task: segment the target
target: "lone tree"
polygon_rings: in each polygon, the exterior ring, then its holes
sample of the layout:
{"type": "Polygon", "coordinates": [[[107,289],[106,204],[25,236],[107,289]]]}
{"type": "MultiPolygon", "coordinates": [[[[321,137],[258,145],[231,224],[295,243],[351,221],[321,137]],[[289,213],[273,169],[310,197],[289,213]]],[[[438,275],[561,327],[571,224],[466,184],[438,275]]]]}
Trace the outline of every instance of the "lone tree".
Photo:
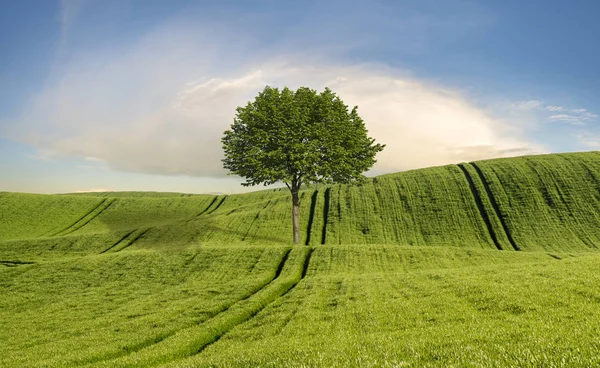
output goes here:
{"type": "Polygon", "coordinates": [[[246,179],[242,186],[268,185],[283,181],[291,192],[294,244],[300,243],[299,212],[299,191],[302,184],[313,183],[350,183],[362,181],[366,178],[362,174],[376,162],[375,155],[383,149],[385,145],[376,144],[374,139],[369,137],[363,121],[358,115],[356,106],[349,112],[347,107],[339,97],[328,88],[320,93],[306,87],[302,87],[295,91],[285,88],[281,90],[267,86],[255,99],[244,107],[238,107],[236,116],[230,130],[225,131],[222,140],[225,157],[222,161],[225,169],[246,179]]]}

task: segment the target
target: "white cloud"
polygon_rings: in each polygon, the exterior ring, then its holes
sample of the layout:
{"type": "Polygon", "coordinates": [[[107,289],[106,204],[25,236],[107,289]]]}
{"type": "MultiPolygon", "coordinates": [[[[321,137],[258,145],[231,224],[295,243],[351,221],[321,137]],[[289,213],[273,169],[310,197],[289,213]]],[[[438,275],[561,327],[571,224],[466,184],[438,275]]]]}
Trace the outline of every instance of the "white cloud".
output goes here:
{"type": "Polygon", "coordinates": [[[543,103],[542,101],[536,100],[526,100],[524,101],[518,101],[512,104],[512,108],[516,110],[534,110],[539,108],[542,107],[543,103]]]}
{"type": "Polygon", "coordinates": [[[111,192],[112,190],[105,188],[94,188],[92,189],[80,190],[76,190],[75,193],[85,193],[102,192],[111,192]]]}
{"type": "MultiPolygon", "coordinates": [[[[556,121],[565,122],[570,124],[579,126],[582,125],[586,125],[588,121],[595,120],[599,116],[589,112],[585,109],[574,109],[572,110],[566,110],[570,112],[569,114],[558,114],[549,116],[548,119],[552,121],[556,121]]],[[[560,111],[565,111],[564,109],[560,111]]]]}
{"type": "Polygon", "coordinates": [[[527,101],[519,101],[511,104],[509,110],[514,114],[519,114],[523,117],[539,121],[540,120],[547,120],[553,122],[563,122],[571,125],[578,126],[586,125],[588,122],[597,119],[598,115],[590,112],[586,109],[582,108],[576,108],[574,109],[556,105],[545,105],[542,101],[536,100],[529,100],[527,101]]]}
{"type": "MultiPolygon", "coordinates": [[[[222,168],[221,136],[231,123],[237,106],[246,105],[265,85],[297,87],[306,86],[319,90],[329,85],[350,107],[357,105],[371,135],[388,146],[379,156],[373,174],[457,162],[546,151],[524,137],[524,130],[508,117],[494,117],[469,102],[468,98],[451,89],[408,77],[403,72],[375,64],[350,65],[320,57],[313,58],[308,51],[274,57],[272,51],[252,52],[244,42],[221,35],[219,40],[208,34],[180,26],[156,31],[122,55],[89,55],[73,62],[64,74],[37,96],[26,113],[10,127],[11,138],[37,146],[45,157],[66,155],[86,158],[90,161],[105,163],[114,169],[131,172],[208,177],[221,177],[227,174],[222,168]],[[223,60],[229,60],[228,67],[223,66],[223,60]]],[[[517,105],[524,109],[540,108],[542,101],[526,101],[517,105]]]]}
{"type": "Polygon", "coordinates": [[[567,122],[573,124],[578,125],[582,123],[580,118],[579,116],[564,114],[560,114],[556,115],[552,115],[547,118],[550,120],[567,122]]]}
{"type": "Polygon", "coordinates": [[[584,132],[586,133],[580,133],[575,135],[575,137],[581,145],[586,146],[584,147],[595,149],[599,149],[600,147],[600,135],[596,135],[589,132],[584,132]]]}

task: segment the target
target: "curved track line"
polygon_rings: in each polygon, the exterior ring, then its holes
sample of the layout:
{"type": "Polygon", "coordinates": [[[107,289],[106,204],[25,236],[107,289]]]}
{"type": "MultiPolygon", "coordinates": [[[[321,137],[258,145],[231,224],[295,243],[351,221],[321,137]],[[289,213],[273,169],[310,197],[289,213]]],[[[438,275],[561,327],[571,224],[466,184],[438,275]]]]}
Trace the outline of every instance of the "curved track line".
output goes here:
{"type": "Polygon", "coordinates": [[[471,164],[477,173],[480,179],[483,184],[484,188],[489,199],[493,209],[495,212],[510,243],[514,250],[519,251],[520,249],[514,240],[510,231],[502,215],[495,197],[492,192],[490,187],[483,173],[480,169],[475,163],[471,163],[471,164]]]}
{"type": "Polygon", "coordinates": [[[318,189],[313,192],[313,193],[311,197],[311,203],[309,215],[307,228],[305,245],[310,245],[312,226],[313,226],[316,204],[319,191],[318,190],[318,189]]]}
{"type": "Polygon", "coordinates": [[[215,196],[213,199],[206,208],[190,219],[189,221],[192,221],[196,219],[202,215],[211,208],[212,205],[217,201],[218,197],[219,196],[215,196]]]}
{"type": "Polygon", "coordinates": [[[223,203],[227,198],[229,196],[227,195],[226,194],[216,206],[215,208],[205,213],[207,215],[211,214],[217,210],[223,203]]]}
{"type": "Polygon", "coordinates": [[[52,233],[46,236],[63,236],[71,233],[77,230],[86,225],[113,204],[117,199],[103,199],[99,204],[83,216],[73,223],[67,227],[57,232],[52,233]]]}
{"type": "MultiPolygon", "coordinates": [[[[126,347],[124,351],[106,355],[99,358],[80,361],[77,365],[88,365],[120,358],[125,356],[151,347],[174,335],[178,332],[197,325],[193,325],[183,328],[167,332],[161,335],[155,336],[135,345],[126,347]]],[[[272,278],[261,284],[253,291],[239,299],[232,302],[205,320],[197,324],[201,325],[206,323],[226,312],[235,305],[249,299],[253,296],[266,288],[276,280],[280,275],[292,249],[290,247],[283,255],[272,278]]],[[[132,234],[134,232],[129,232],[123,239],[132,234]]]]}
{"type": "MultiPolygon", "coordinates": [[[[249,321],[268,306],[291,291],[305,276],[305,271],[308,267],[309,258],[315,248],[311,248],[307,253],[303,261],[302,268],[302,276],[280,294],[264,305],[254,310],[249,313],[249,317],[230,327],[222,330],[211,339],[213,341],[209,341],[198,348],[197,352],[191,355],[196,355],[201,353],[207,348],[218,341],[221,338],[229,332],[236,327],[249,321]]],[[[287,261],[287,257],[290,252],[288,252],[285,257],[278,270],[280,274],[285,265],[285,261],[287,261]]],[[[279,273],[265,288],[272,284],[276,282],[280,275],[279,273]]]]}
{"type": "Polygon", "coordinates": [[[28,265],[35,264],[35,262],[27,261],[23,261],[15,260],[17,261],[4,260],[0,260],[0,265],[2,265],[8,267],[14,267],[24,265],[28,265]]]}
{"type": "Polygon", "coordinates": [[[121,238],[115,243],[100,253],[101,254],[105,253],[109,251],[119,244],[136,231],[134,230],[129,232],[121,238]]]}
{"type": "Polygon", "coordinates": [[[465,164],[458,164],[457,166],[461,169],[465,176],[471,190],[473,196],[475,200],[476,205],[485,224],[487,228],[489,234],[494,244],[499,251],[503,249],[497,237],[497,235],[493,227],[490,219],[488,214],[485,210],[481,197],[474,183],[473,179],[465,167],[465,164]]]}
{"type": "MultiPolygon", "coordinates": [[[[321,239],[321,244],[325,244],[326,242],[327,230],[327,225],[330,207],[331,193],[331,187],[329,187],[325,190],[324,199],[324,207],[323,222],[324,220],[321,239]]],[[[339,200],[338,202],[338,218],[339,216],[340,209],[339,206],[339,200]]]]}

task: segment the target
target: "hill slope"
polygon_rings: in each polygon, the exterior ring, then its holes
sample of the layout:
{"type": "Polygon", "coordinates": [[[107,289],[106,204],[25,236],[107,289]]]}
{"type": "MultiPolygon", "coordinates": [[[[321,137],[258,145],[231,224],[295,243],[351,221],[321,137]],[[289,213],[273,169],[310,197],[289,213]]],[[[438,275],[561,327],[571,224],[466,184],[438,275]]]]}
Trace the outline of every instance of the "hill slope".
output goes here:
{"type": "MultiPolygon", "coordinates": [[[[577,250],[596,249],[600,241],[600,152],[557,154],[491,160],[417,170],[371,178],[364,186],[338,185],[305,189],[301,194],[301,217],[303,241],[307,245],[330,244],[371,244],[442,245],[509,250],[577,250]]],[[[109,252],[132,246],[140,248],[181,246],[189,244],[289,244],[291,230],[289,194],[284,188],[230,196],[190,195],[171,193],[115,193],[64,195],[41,195],[10,193],[0,193],[0,239],[2,251],[14,250],[15,255],[28,252],[41,256],[50,248],[78,254],[109,252]]]]}

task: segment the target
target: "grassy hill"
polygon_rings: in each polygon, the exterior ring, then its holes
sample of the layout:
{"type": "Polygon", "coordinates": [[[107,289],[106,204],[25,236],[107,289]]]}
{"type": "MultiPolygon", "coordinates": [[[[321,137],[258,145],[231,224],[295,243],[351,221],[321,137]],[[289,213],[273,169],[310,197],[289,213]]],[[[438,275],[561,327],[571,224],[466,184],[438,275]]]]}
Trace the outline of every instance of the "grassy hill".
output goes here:
{"type": "Polygon", "coordinates": [[[305,246],[291,247],[291,205],[287,188],[228,196],[130,192],[45,195],[0,192],[0,342],[0,367],[61,366],[324,366],[592,366],[598,363],[600,299],[597,286],[600,279],[600,153],[592,152],[499,159],[424,169],[375,177],[361,187],[340,185],[311,187],[301,191],[301,219],[305,246]]]}
{"type": "MultiPolygon", "coordinates": [[[[509,250],[577,250],[596,249],[600,239],[600,152],[545,155],[493,160],[431,168],[381,176],[371,179],[363,186],[338,185],[306,189],[301,194],[303,242],[308,245],[331,244],[384,244],[452,246],[509,250]]],[[[55,250],[86,252],[111,251],[133,245],[139,248],[196,244],[288,244],[291,238],[290,199],[286,189],[276,189],[245,194],[213,196],[170,193],[100,193],[69,195],[45,195],[0,193],[0,241],[12,241],[11,246],[21,254],[33,248],[40,254],[44,253],[44,245],[50,238],[55,250]]]]}

